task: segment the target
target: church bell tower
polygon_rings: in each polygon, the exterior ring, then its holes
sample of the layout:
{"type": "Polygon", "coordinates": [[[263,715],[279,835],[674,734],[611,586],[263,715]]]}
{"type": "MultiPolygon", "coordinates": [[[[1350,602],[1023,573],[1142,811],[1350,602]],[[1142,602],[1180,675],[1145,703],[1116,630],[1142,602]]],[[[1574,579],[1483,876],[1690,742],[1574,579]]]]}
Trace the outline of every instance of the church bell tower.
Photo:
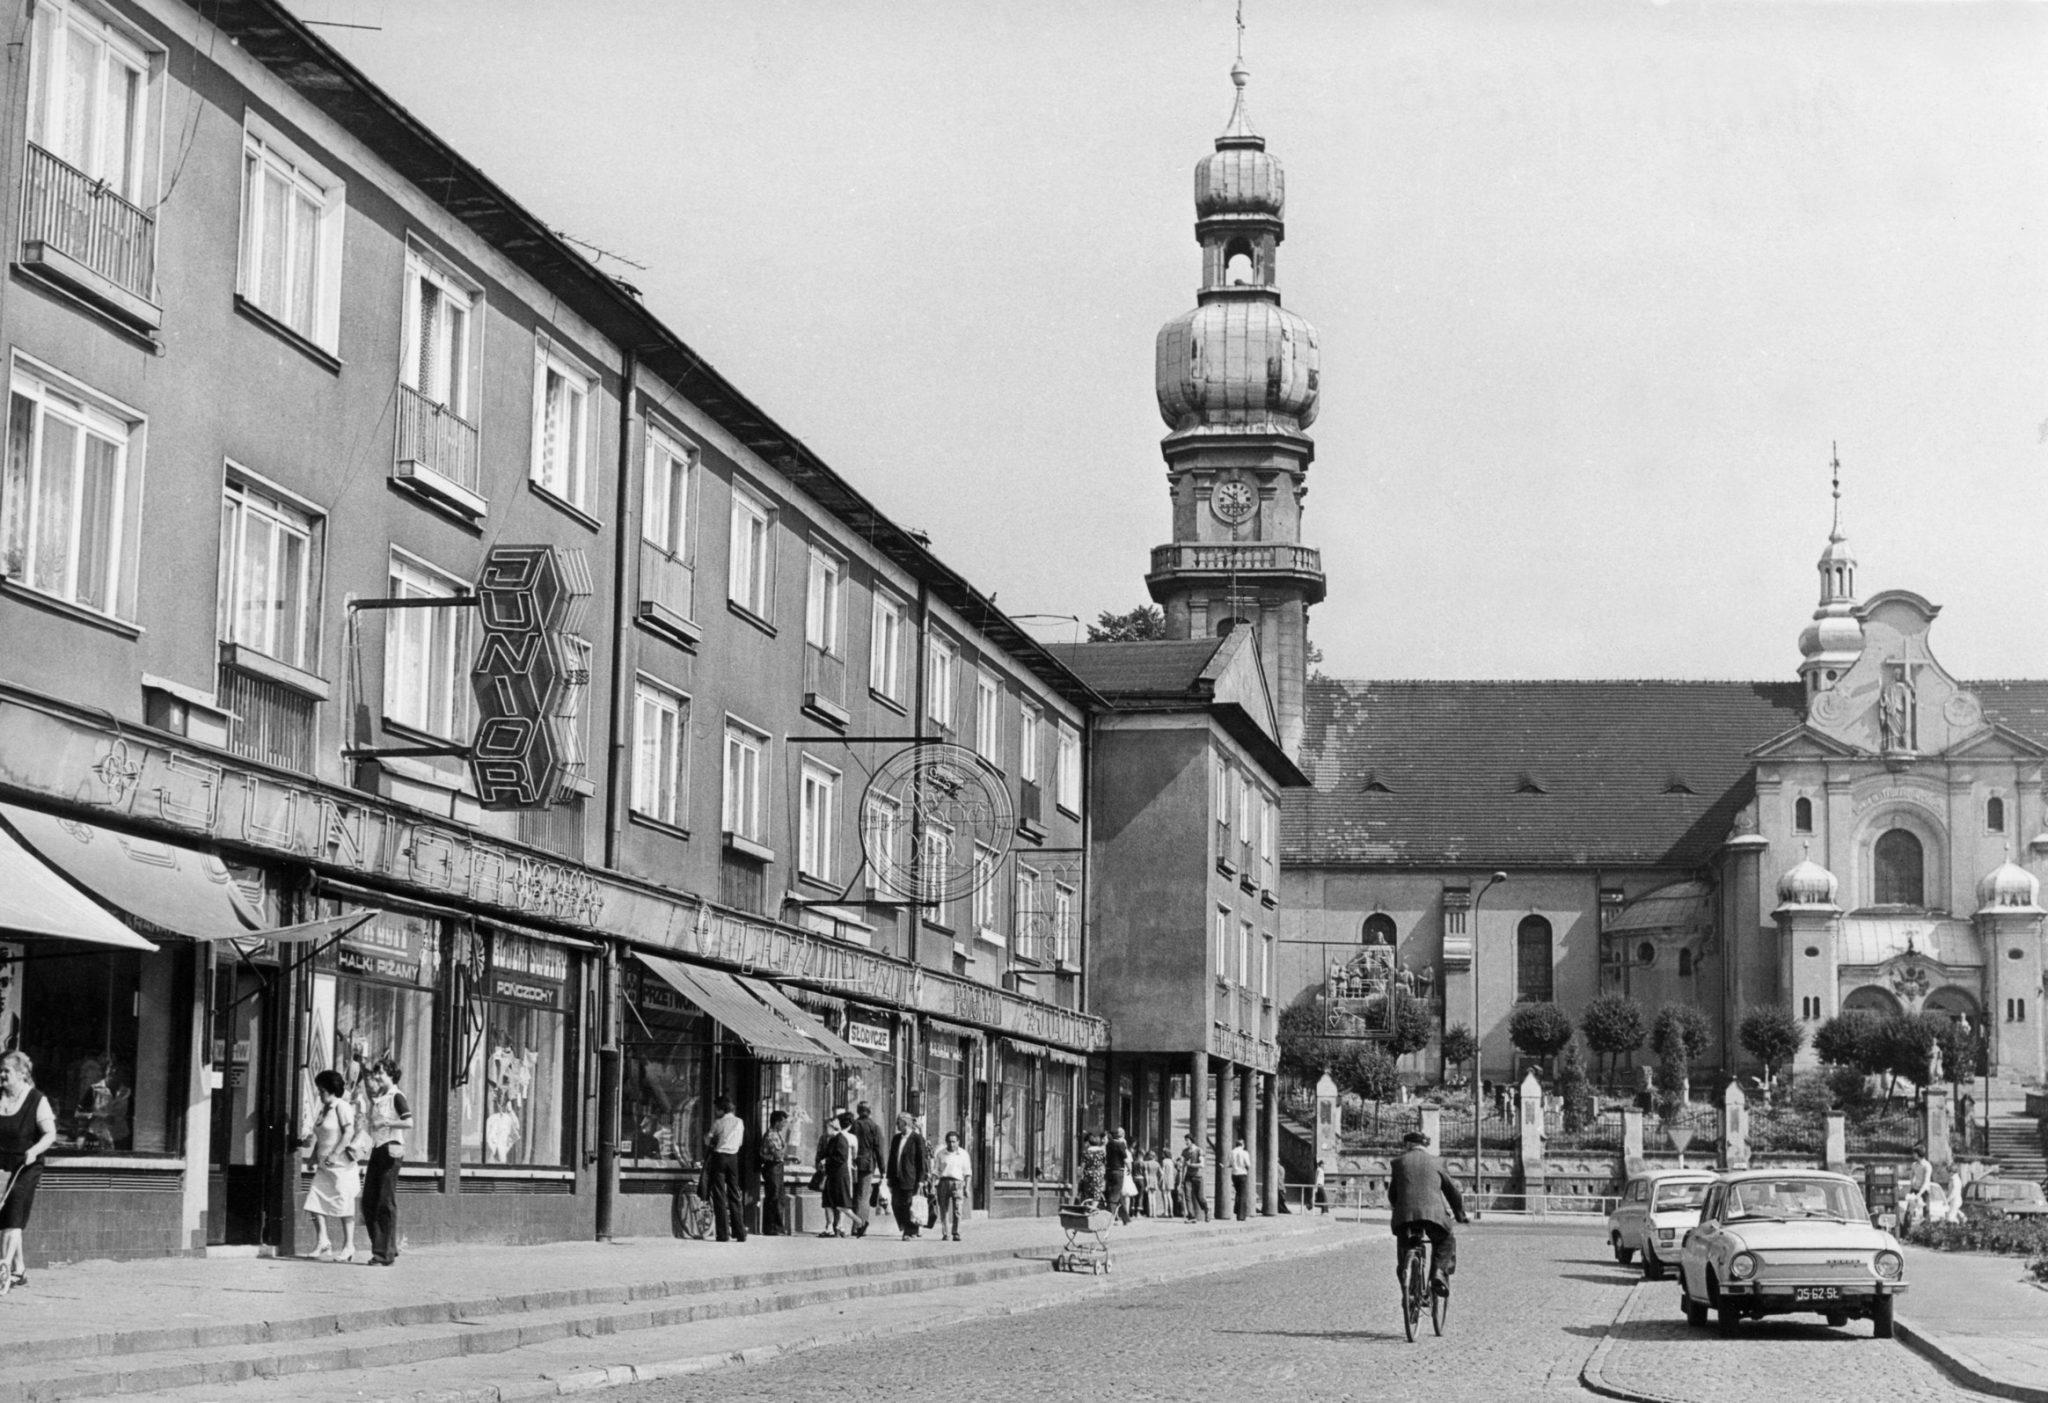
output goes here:
{"type": "Polygon", "coordinates": [[[1326,595],[1318,551],[1301,544],[1301,514],[1314,444],[1305,432],[1318,410],[1317,332],[1305,319],[1282,308],[1275,259],[1284,234],[1284,173],[1248,120],[1244,90],[1249,76],[1240,59],[1230,74],[1238,92],[1227,128],[1195,170],[1196,239],[1202,251],[1202,281],[1195,308],[1162,326],[1156,342],[1156,395],[1169,432],[1162,443],[1172,507],[1173,542],[1154,548],[1146,585],[1163,610],[1168,638],[1209,637],[1241,627],[1254,629],[1289,755],[1299,754],[1303,728],[1307,610],[1326,595]]]}

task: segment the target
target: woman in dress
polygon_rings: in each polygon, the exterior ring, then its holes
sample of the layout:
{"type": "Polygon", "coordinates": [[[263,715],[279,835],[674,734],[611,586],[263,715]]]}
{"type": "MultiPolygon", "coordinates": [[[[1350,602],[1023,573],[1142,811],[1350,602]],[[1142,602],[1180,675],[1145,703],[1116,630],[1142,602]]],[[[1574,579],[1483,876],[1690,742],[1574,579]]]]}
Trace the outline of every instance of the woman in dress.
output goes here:
{"type": "Polygon", "coordinates": [[[840,1225],[842,1212],[850,1211],[853,1203],[852,1173],[854,1142],[851,1131],[853,1116],[842,1110],[835,1118],[829,1118],[816,1150],[816,1162],[822,1178],[821,1205],[826,1217],[826,1228],[818,1237],[842,1237],[846,1235],[840,1225]]]}
{"type": "Polygon", "coordinates": [[[318,1236],[315,1260],[355,1261],[353,1232],[360,1187],[355,1140],[356,1112],[347,1099],[347,1087],[339,1072],[328,1068],[316,1074],[315,1085],[320,1099],[310,1129],[300,1137],[299,1146],[309,1150],[308,1162],[315,1171],[303,1207],[313,1217],[318,1236]],[[329,1219],[339,1223],[339,1253],[330,1241],[329,1219]]]}
{"type": "Polygon", "coordinates": [[[34,1085],[32,1060],[17,1049],[0,1056],[0,1177],[6,1177],[5,1200],[0,1205],[0,1294],[27,1283],[23,1238],[43,1170],[44,1156],[57,1138],[56,1116],[48,1100],[34,1085]]]}
{"type": "Polygon", "coordinates": [[[1105,1149],[1100,1132],[1091,1132],[1087,1135],[1085,1145],[1081,1153],[1077,1197],[1081,1203],[1106,1204],[1106,1182],[1105,1149]]]}

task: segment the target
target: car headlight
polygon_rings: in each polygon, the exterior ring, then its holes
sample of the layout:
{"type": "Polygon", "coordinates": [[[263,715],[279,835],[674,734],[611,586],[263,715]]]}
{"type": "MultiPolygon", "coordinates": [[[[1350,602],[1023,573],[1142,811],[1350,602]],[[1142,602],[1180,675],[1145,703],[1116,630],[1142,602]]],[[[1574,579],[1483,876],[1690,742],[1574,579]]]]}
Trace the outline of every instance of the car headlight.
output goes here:
{"type": "Polygon", "coordinates": [[[1903,1259],[1900,1253],[1889,1250],[1884,1250],[1875,1254],[1873,1261],[1873,1269],[1879,1278],[1889,1281],[1895,1281],[1901,1278],[1903,1271],[1903,1259]]]}
{"type": "Polygon", "coordinates": [[[1736,1254],[1729,1262],[1729,1273],[1731,1280],[1740,1281],[1749,1280],[1755,1276],[1760,1265],[1757,1257],[1747,1251],[1736,1254]]]}

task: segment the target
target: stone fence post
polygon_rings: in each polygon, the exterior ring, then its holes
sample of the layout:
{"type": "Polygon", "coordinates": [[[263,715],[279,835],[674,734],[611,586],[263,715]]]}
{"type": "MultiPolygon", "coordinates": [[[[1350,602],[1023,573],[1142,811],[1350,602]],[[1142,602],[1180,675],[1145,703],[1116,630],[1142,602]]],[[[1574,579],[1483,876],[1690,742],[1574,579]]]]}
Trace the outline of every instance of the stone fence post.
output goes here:
{"type": "Polygon", "coordinates": [[[1547,1176],[1543,1150],[1544,1126],[1544,1098],[1541,1085],[1532,1070],[1526,1076],[1519,1089],[1520,1158],[1523,1175],[1526,1211],[1533,1213],[1547,1212],[1546,1183],[1547,1176]]]}
{"type": "Polygon", "coordinates": [[[1319,1079],[1316,1088],[1316,1112],[1315,1125],[1317,1162],[1331,1183],[1332,1191],[1342,1142],[1338,1088],[1326,1071],[1319,1079]]]}
{"type": "Polygon", "coordinates": [[[1920,1132],[1930,1163],[1944,1182],[1953,1160],[1951,1141],[1951,1106],[1947,1088],[1939,1085],[1926,1089],[1922,1108],[1920,1132]]]}
{"type": "Polygon", "coordinates": [[[1428,1138],[1430,1152],[1441,1156],[1444,1152],[1441,1131],[1442,1108],[1434,1103],[1424,1103],[1419,1109],[1420,1120],[1419,1131],[1428,1138]]]}
{"type": "Polygon", "coordinates": [[[1623,1110],[1623,1164],[1625,1173],[1630,1176],[1640,1173],[1644,1167],[1644,1114],[1640,1109],[1631,1108],[1623,1110]]]}
{"type": "Polygon", "coordinates": [[[1848,1168],[1846,1156],[1846,1125],[1845,1114],[1840,1111],[1830,1111],[1825,1114],[1825,1127],[1823,1157],[1823,1167],[1831,1172],[1846,1173],[1848,1168]]]}
{"type": "Polygon", "coordinates": [[[1720,1147],[1720,1167],[1724,1169],[1746,1169],[1750,1162],[1749,1133],[1749,1119],[1745,1095],[1736,1081],[1731,1078],[1724,1092],[1720,1147]]]}

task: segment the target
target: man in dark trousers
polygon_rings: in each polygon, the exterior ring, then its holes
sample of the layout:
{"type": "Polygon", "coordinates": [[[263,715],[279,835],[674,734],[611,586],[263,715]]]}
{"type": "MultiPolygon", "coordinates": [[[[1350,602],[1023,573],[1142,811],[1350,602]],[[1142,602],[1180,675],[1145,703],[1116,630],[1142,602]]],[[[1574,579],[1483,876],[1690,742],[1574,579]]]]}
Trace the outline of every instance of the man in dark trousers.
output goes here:
{"type": "Polygon", "coordinates": [[[1426,1238],[1432,1245],[1431,1282],[1436,1294],[1448,1293],[1448,1280],[1456,1265],[1456,1239],[1451,1224],[1452,1217],[1460,1224],[1468,1222],[1460,1191],[1436,1156],[1428,1152],[1429,1138],[1418,1131],[1404,1135],[1405,1150],[1389,1165],[1388,1198],[1392,1211],[1391,1226],[1396,1239],[1396,1274],[1399,1281],[1403,1252],[1411,1239],[1426,1238]]]}
{"type": "Polygon", "coordinates": [[[856,1221],[853,1234],[856,1238],[864,1236],[869,1226],[870,1203],[884,1161],[882,1135],[872,1116],[870,1104],[862,1100],[857,1106],[857,1117],[852,1128],[856,1144],[856,1153],[853,1167],[854,1199],[852,1206],[856,1221]]]}
{"type": "Polygon", "coordinates": [[[731,1099],[722,1093],[715,1098],[714,1107],[718,1113],[707,1136],[707,1173],[717,1241],[745,1241],[747,1237],[744,1203],[740,1179],[740,1159],[745,1137],[745,1124],[733,1111],[731,1099]]]}
{"type": "Polygon", "coordinates": [[[896,1117],[895,1130],[888,1152],[886,1180],[890,1191],[892,1212],[905,1240],[920,1236],[919,1225],[912,1212],[912,1198],[924,1183],[928,1168],[927,1143],[909,1114],[900,1114],[896,1117]]]}

